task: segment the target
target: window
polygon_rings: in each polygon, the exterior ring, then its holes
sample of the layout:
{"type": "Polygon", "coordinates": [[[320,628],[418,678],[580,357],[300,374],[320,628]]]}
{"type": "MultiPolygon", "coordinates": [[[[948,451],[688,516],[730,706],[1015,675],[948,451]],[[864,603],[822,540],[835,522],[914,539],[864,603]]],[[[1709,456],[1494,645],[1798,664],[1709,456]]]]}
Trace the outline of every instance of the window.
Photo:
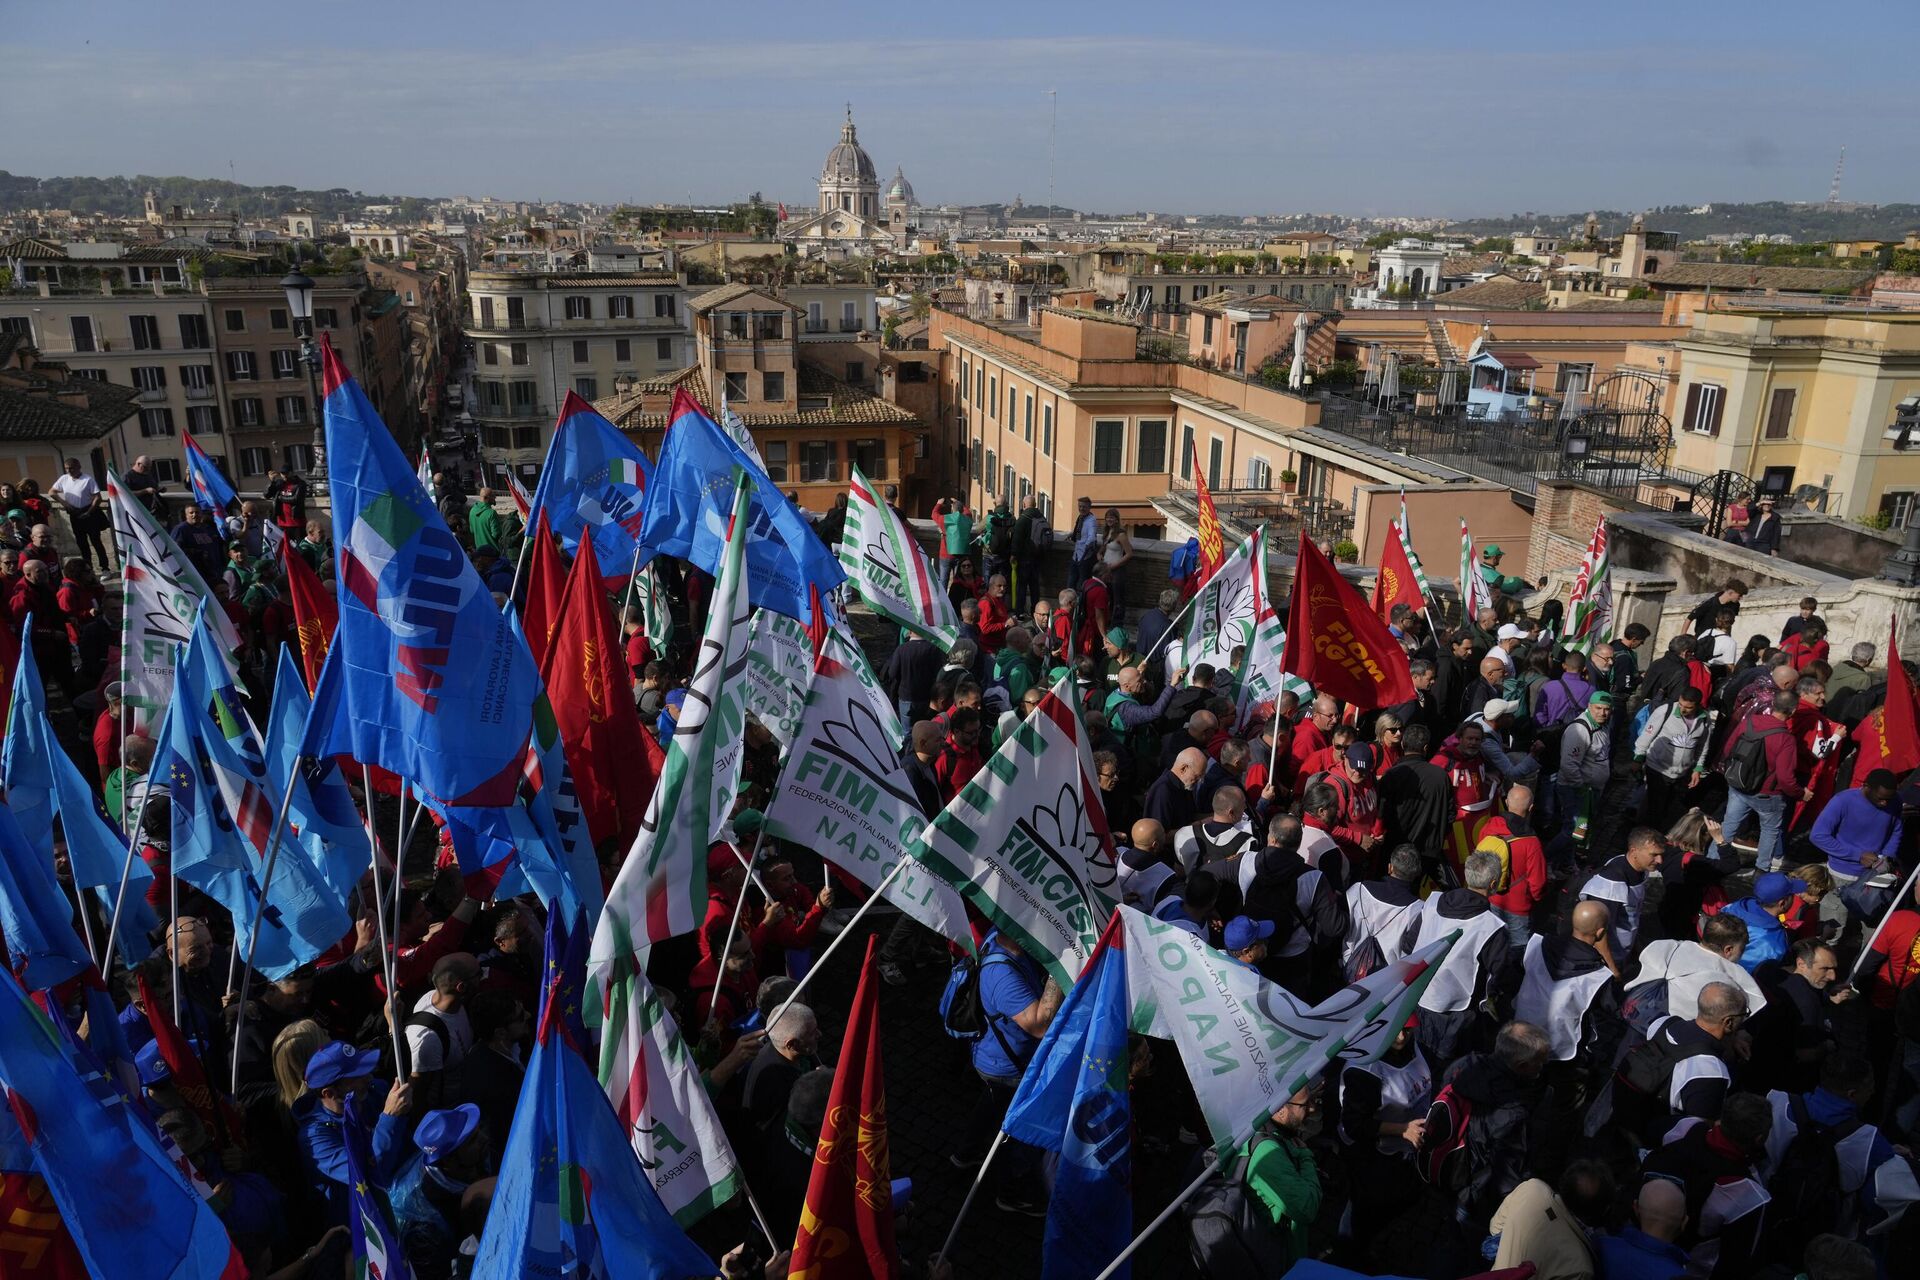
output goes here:
{"type": "Polygon", "coordinates": [[[1189,481],[1193,479],[1193,471],[1195,432],[1191,423],[1182,424],[1180,453],[1178,461],[1180,478],[1189,481]]]}
{"type": "Polygon", "coordinates": [[[489,343],[482,343],[481,347],[483,363],[490,366],[497,366],[499,362],[498,354],[499,350],[497,344],[489,343]]]}
{"type": "Polygon", "coordinates": [[[532,416],[536,410],[535,385],[532,381],[514,381],[509,384],[509,405],[512,416],[532,416]]]}
{"type": "Polygon", "coordinates": [[[969,468],[970,473],[977,476],[982,471],[982,443],[980,439],[976,438],[970,442],[970,456],[971,464],[969,468]]]}
{"type": "Polygon", "coordinates": [[[770,441],[763,446],[762,453],[769,478],[778,483],[786,483],[788,476],[788,446],[786,441],[770,441]]]}
{"type": "Polygon", "coordinates": [[[245,314],[243,310],[238,308],[229,308],[224,310],[224,327],[226,331],[232,333],[245,332],[247,327],[245,314]]]}
{"type": "Polygon", "coordinates": [[[809,441],[801,444],[801,481],[832,481],[836,479],[835,445],[829,441],[809,441]]]}
{"type": "Polygon", "coordinates": [[[1010,464],[1003,464],[1002,471],[1000,494],[1011,504],[1015,491],[1015,468],[1010,464]]]}
{"type": "Polygon", "coordinates": [[[1213,342],[1214,328],[1214,316],[1208,315],[1203,317],[1203,327],[1202,340],[1203,344],[1209,345],[1213,342]]]}
{"type": "Polygon", "coordinates": [[[859,385],[865,383],[865,374],[864,363],[859,361],[849,361],[846,367],[847,371],[846,379],[850,384],[859,385]]]}
{"type": "Polygon", "coordinates": [[[1891,529],[1903,529],[1911,522],[1916,511],[1916,500],[1920,499],[1920,495],[1910,491],[1904,492],[1888,492],[1883,494],[1879,506],[1880,513],[1889,517],[1891,529]]]}
{"type": "Polygon", "coordinates": [[[1006,421],[1009,429],[1013,428],[1017,421],[1017,394],[1015,388],[1009,385],[1008,390],[1008,413],[1006,421]]]}
{"type": "Polygon", "coordinates": [[[288,313],[284,308],[274,308],[269,311],[269,327],[273,330],[285,330],[289,328],[288,313]]]}
{"type": "Polygon", "coordinates": [[[577,340],[572,343],[572,361],[577,364],[590,362],[590,343],[585,340],[577,340]]]}
{"type": "Polygon", "coordinates": [[[677,306],[676,295],[669,293],[654,294],[654,313],[656,318],[673,318],[677,316],[677,306]]]}
{"type": "Polygon", "coordinates": [[[157,393],[164,394],[166,387],[166,372],[163,367],[152,366],[148,367],[135,367],[131,370],[133,385],[142,393],[157,393]]]}
{"type": "Polygon", "coordinates": [[[884,440],[869,438],[851,441],[849,445],[850,460],[868,479],[884,479],[886,475],[886,456],[884,440]]]}
{"type": "Polygon", "coordinates": [[[270,448],[257,446],[244,448],[240,452],[239,468],[241,476],[261,476],[271,469],[272,459],[272,452],[270,448]]]}
{"type": "Polygon", "coordinates": [[[1041,452],[1051,459],[1053,452],[1054,424],[1054,409],[1052,404],[1042,406],[1042,433],[1041,452]]]}
{"type": "Polygon", "coordinates": [[[159,350],[162,346],[157,318],[149,315],[133,315],[129,317],[132,340],[133,350],[159,350]]]}
{"type": "Polygon", "coordinates": [[[483,408],[488,412],[499,413],[504,411],[505,401],[504,384],[497,381],[485,381],[478,383],[483,408]]]}
{"type": "Polygon", "coordinates": [[[517,366],[525,366],[529,364],[529,355],[528,344],[520,342],[510,344],[510,363],[517,366]]]}
{"type": "Polygon", "coordinates": [[[512,447],[519,449],[539,449],[542,445],[542,428],[538,426],[524,426],[513,428],[511,433],[512,447]]]}
{"type": "Polygon", "coordinates": [[[786,391],[785,372],[767,372],[762,375],[762,399],[768,401],[779,401],[785,399],[786,391]]]}
{"type": "Polygon", "coordinates": [[[818,301],[807,302],[807,314],[805,322],[805,332],[810,334],[825,333],[827,328],[823,312],[823,304],[818,301]]]}
{"type": "Polygon", "coordinates": [[[182,366],[180,370],[182,384],[190,399],[211,396],[213,392],[213,370],[211,365],[182,366]]]}
{"type": "Polygon", "coordinates": [[[521,329],[526,327],[525,312],[525,298],[516,296],[506,298],[507,314],[507,327],[511,329],[521,329]]]}
{"type": "Polygon", "coordinates": [[[1095,420],[1093,442],[1092,471],[1096,473],[1118,473],[1122,471],[1125,430],[1124,420],[1095,420]]]}
{"type": "Polygon", "coordinates": [[[1781,440],[1789,438],[1797,391],[1792,388],[1778,388],[1773,391],[1763,438],[1770,440],[1781,440]]]}
{"type": "Polygon", "coordinates": [[[1043,492],[1038,495],[1038,505],[1043,515],[1051,522],[1052,516],[1052,503],[1050,495],[1043,492]]]}
{"type": "Polygon", "coordinates": [[[297,351],[293,349],[276,349],[271,352],[272,375],[276,379],[293,379],[298,377],[297,360],[297,351]]]}
{"type": "Polygon", "coordinates": [[[1210,443],[1208,459],[1208,484],[1210,489],[1218,489],[1221,483],[1224,446],[1222,439],[1218,437],[1210,437],[1210,443]]]}
{"type": "Polygon", "coordinates": [[[984,365],[975,365],[974,401],[978,402],[984,397],[985,374],[984,365]]]}
{"type": "Polygon", "coordinates": [[[1689,383],[1683,418],[1684,429],[1713,437],[1719,435],[1724,404],[1725,389],[1719,385],[1707,383],[1689,383]]]}
{"type": "Polygon", "coordinates": [[[263,424],[263,400],[257,397],[242,397],[233,399],[232,406],[236,425],[242,427],[257,427],[263,424]]]}
{"type": "Polygon", "coordinates": [[[1032,395],[1027,395],[1024,399],[1023,426],[1023,439],[1028,442],[1033,441],[1034,410],[1034,401],[1032,395]]]}
{"type": "Polygon", "coordinates": [[[205,316],[196,314],[182,314],[177,317],[181,338],[181,344],[184,349],[196,350],[207,349],[211,344],[209,330],[205,316]]]}
{"type": "Polygon", "coordinates": [[[726,313],[725,318],[727,335],[728,339],[743,340],[748,337],[748,316],[744,313],[726,313]]]}
{"type": "Polygon", "coordinates": [[[630,363],[632,359],[631,339],[616,339],[614,343],[615,349],[615,362],[620,363],[630,363]]]}
{"type": "Polygon", "coordinates": [[[843,301],[840,327],[842,332],[857,332],[862,327],[857,311],[857,303],[850,301],[843,301]]]}
{"type": "Polygon", "coordinates": [[[574,384],[574,390],[577,395],[590,402],[598,399],[597,378],[590,376],[575,377],[574,384]]]}
{"type": "Polygon", "coordinates": [[[663,362],[672,362],[674,358],[674,346],[672,338],[657,338],[656,343],[656,359],[663,362]]]}
{"type": "Polygon", "coordinates": [[[187,425],[189,431],[204,436],[220,432],[220,421],[217,406],[194,406],[187,409],[187,425]]]}
{"type": "Polygon", "coordinates": [[[963,404],[970,401],[970,363],[963,357],[961,364],[959,382],[960,398],[963,404]]]}
{"type": "Polygon", "coordinates": [[[311,472],[313,464],[312,449],[308,442],[284,445],[283,454],[286,469],[290,472],[303,475],[311,472]]]}
{"type": "Polygon", "coordinates": [[[988,378],[988,390],[986,403],[989,417],[997,419],[998,391],[997,376],[988,378]]]}
{"type": "Polygon", "coordinates": [[[302,396],[281,396],[276,398],[276,412],[279,425],[286,426],[304,425],[306,418],[306,398],[302,396]]]}
{"type": "Polygon", "coordinates": [[[1555,381],[1555,393],[1562,396],[1577,392],[1585,392],[1592,384],[1592,375],[1594,366],[1590,363],[1562,363],[1557,367],[1555,381]]]}
{"type": "Polygon", "coordinates": [[[1271,487],[1271,466],[1265,458],[1255,457],[1249,460],[1247,468],[1247,486],[1252,489],[1263,490],[1271,487]]]}
{"type": "Polygon", "coordinates": [[[990,495],[995,493],[995,482],[999,464],[996,451],[988,448],[985,455],[985,464],[981,477],[982,483],[986,493],[990,495]]]}
{"type": "Polygon", "coordinates": [[[140,410],[141,433],[143,437],[171,437],[176,433],[171,408],[160,407],[140,410]]]}
{"type": "Polygon", "coordinates": [[[340,328],[337,308],[329,307],[314,307],[314,323],[318,329],[334,330],[340,328]]]}
{"type": "Polygon", "coordinates": [[[0,317],[0,334],[15,334],[31,340],[32,328],[29,318],[22,316],[12,316],[8,317],[0,317]]]}
{"type": "Polygon", "coordinates": [[[257,373],[254,353],[250,351],[229,351],[227,358],[229,379],[240,381],[256,380],[257,373]]]}
{"type": "Polygon", "coordinates": [[[608,313],[610,319],[632,319],[634,315],[633,297],[626,295],[613,295],[608,298],[608,313]]]}
{"type": "Polygon", "coordinates": [[[68,371],[72,377],[84,378],[103,383],[110,381],[104,369],[90,368],[72,368],[68,371]]]}
{"type": "Polygon", "coordinates": [[[72,316],[70,320],[73,342],[73,351],[78,352],[91,352],[96,350],[95,336],[91,318],[84,316],[72,316]]]}
{"type": "Polygon", "coordinates": [[[1166,471],[1167,422],[1163,420],[1141,420],[1136,425],[1137,471],[1144,473],[1157,473],[1166,471]]]}
{"type": "Polygon", "coordinates": [[[566,320],[586,320],[592,318],[592,301],[589,295],[567,295],[564,299],[564,311],[566,320]]]}
{"type": "Polygon", "coordinates": [[[154,458],[151,463],[155,480],[166,483],[181,483],[183,479],[180,463],[177,459],[165,458],[154,458]]]}

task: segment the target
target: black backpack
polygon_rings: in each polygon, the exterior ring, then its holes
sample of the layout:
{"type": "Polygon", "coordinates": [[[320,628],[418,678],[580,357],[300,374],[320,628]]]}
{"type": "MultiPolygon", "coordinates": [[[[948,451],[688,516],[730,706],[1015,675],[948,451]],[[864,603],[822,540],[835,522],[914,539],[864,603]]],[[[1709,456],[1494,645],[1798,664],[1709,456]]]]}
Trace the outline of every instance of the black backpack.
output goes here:
{"type": "MultiPolygon", "coordinates": [[[[1187,1222],[1190,1252],[1198,1273],[1216,1280],[1261,1280],[1275,1274],[1275,1260],[1288,1254],[1288,1238],[1246,1183],[1253,1146],[1264,1139],[1258,1133],[1251,1142],[1234,1150],[1218,1175],[1187,1201],[1182,1211],[1187,1222]]],[[[1199,1153],[1190,1171],[1193,1177],[1218,1158],[1210,1148],[1199,1153]]]]}
{"type": "Polygon", "coordinates": [[[1765,783],[1770,772],[1765,744],[1765,738],[1786,732],[1785,728],[1777,726],[1755,731],[1749,721],[1741,726],[1738,736],[1722,768],[1724,778],[1729,788],[1749,794],[1756,794],[1765,783]]]}
{"type": "Polygon", "coordinates": [[[987,550],[990,555],[1001,558],[1010,556],[1012,548],[1012,535],[1010,519],[994,517],[989,519],[987,550]]]}
{"type": "Polygon", "coordinates": [[[1852,1221],[1842,1186],[1837,1147],[1863,1125],[1858,1116],[1837,1126],[1823,1126],[1812,1120],[1803,1095],[1790,1096],[1787,1107],[1797,1129],[1767,1187],[1771,1197],[1767,1213],[1767,1254],[1782,1259],[1802,1258],[1808,1242],[1815,1236],[1844,1230],[1852,1221]]]}
{"type": "Polygon", "coordinates": [[[991,1031],[1008,1058],[1015,1063],[1022,1063],[1022,1056],[1016,1052],[984,1007],[981,995],[981,974],[985,965],[997,959],[1010,964],[1012,959],[1001,953],[995,952],[982,959],[972,955],[962,955],[953,965],[939,1003],[942,1025],[949,1036],[971,1043],[978,1041],[991,1031]]]}
{"type": "Polygon", "coordinates": [[[1033,551],[1044,553],[1051,548],[1054,538],[1054,532],[1047,518],[1043,516],[1031,521],[1029,539],[1033,551]]]}

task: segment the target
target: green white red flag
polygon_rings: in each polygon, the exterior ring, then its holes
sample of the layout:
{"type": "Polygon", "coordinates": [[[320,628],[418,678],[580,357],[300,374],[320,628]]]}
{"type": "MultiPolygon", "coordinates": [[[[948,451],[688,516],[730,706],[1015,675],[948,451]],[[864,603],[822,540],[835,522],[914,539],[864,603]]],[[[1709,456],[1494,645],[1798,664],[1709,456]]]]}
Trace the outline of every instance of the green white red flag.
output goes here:
{"type": "Polygon", "coordinates": [[[1589,653],[1596,644],[1611,640],[1613,609],[1606,523],[1604,515],[1598,521],[1576,577],[1566,613],[1565,643],[1568,650],[1589,653]]]}
{"type": "Polygon", "coordinates": [[[802,623],[765,607],[754,614],[748,652],[748,664],[743,692],[746,706],[772,734],[783,751],[792,744],[814,675],[814,653],[812,640],[802,623]]]}
{"type": "Polygon", "coordinates": [[[1264,572],[1264,529],[1263,525],[1252,533],[1200,587],[1189,611],[1184,636],[1169,643],[1166,665],[1170,669],[1187,668],[1206,663],[1224,671],[1233,669],[1233,649],[1252,642],[1261,601],[1267,596],[1264,575],[1256,585],[1255,572],[1264,572]]]}
{"type": "Polygon", "coordinates": [[[670,603],[666,593],[659,581],[654,565],[650,561],[639,569],[633,580],[633,585],[636,602],[641,612],[642,627],[650,648],[655,655],[664,656],[667,652],[674,630],[670,603]]]}
{"type": "Polygon", "coordinates": [[[843,536],[836,553],[853,587],[874,612],[944,647],[950,647],[959,637],[959,619],[926,556],[900,518],[886,504],[877,500],[865,475],[853,467],[843,536]]]}
{"type": "Polygon", "coordinates": [[[1460,520],[1461,550],[1459,589],[1463,609],[1462,626],[1470,624],[1477,618],[1481,610],[1493,607],[1491,588],[1473,560],[1473,544],[1465,518],[1460,520]]]}

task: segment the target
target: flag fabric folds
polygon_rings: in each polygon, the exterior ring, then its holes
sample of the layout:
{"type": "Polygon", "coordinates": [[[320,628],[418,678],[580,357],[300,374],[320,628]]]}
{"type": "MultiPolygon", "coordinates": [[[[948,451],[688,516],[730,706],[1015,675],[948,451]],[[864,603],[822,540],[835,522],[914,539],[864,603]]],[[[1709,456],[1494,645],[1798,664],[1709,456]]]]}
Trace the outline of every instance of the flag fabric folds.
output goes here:
{"type": "Polygon", "coordinates": [[[1897,630],[1897,617],[1890,620],[1889,639],[1886,652],[1887,687],[1884,705],[1868,715],[1854,731],[1853,736],[1860,745],[1860,755],[1853,775],[1860,779],[1877,767],[1901,774],[1920,766],[1920,705],[1911,679],[1901,658],[1897,630]]]}
{"type": "Polygon", "coordinates": [[[1434,593],[1426,574],[1421,560],[1412,543],[1404,488],[1401,493],[1400,510],[1397,532],[1402,552],[1411,571],[1415,586],[1424,604],[1433,601],[1434,593]]]}
{"type": "Polygon", "coordinates": [[[332,593],[328,592],[304,557],[296,551],[290,541],[282,540],[281,555],[288,596],[293,614],[300,657],[300,670],[309,693],[316,687],[336,632],[338,621],[338,606],[332,593]]]}
{"type": "Polygon", "coordinates": [[[203,1123],[206,1133],[224,1148],[245,1144],[245,1125],[237,1109],[210,1081],[204,1065],[170,1015],[167,1001],[158,998],[152,990],[144,973],[136,971],[137,987],[154,1040],[168,1069],[174,1089],[185,1104],[203,1123]]]}
{"type": "Polygon", "coordinates": [[[341,1140],[346,1162],[349,1187],[348,1221],[356,1280],[410,1280],[411,1272],[384,1198],[367,1171],[375,1165],[371,1150],[371,1135],[349,1112],[341,1125],[341,1140]]]}
{"type": "Polygon", "coordinates": [[[328,343],[323,343],[328,465],[336,531],[340,621],[335,643],[341,661],[344,719],[332,749],[387,769],[452,805],[509,804],[519,783],[538,676],[524,645],[519,643],[464,552],[428,498],[378,415],[328,343]]]}
{"type": "Polygon", "coordinates": [[[1190,606],[1184,636],[1168,643],[1167,669],[1191,668],[1205,662],[1223,670],[1233,670],[1232,653],[1236,647],[1250,642],[1257,620],[1257,609],[1267,590],[1263,579],[1256,587],[1255,572],[1264,565],[1265,526],[1256,529],[1201,586],[1190,606]]]}
{"type": "Polygon", "coordinates": [[[1286,637],[1286,631],[1269,595],[1265,543],[1255,545],[1251,584],[1253,592],[1253,622],[1244,657],[1237,670],[1235,695],[1236,701],[1235,731],[1244,733],[1258,720],[1269,718],[1280,694],[1287,686],[1287,679],[1282,672],[1282,658],[1286,637]]]}
{"type": "Polygon", "coordinates": [[[1154,960],[1126,966],[1133,1031],[1175,1041],[1217,1148],[1224,1151],[1246,1140],[1258,1123],[1334,1059],[1371,1062],[1390,1047],[1439,963],[1460,933],[1456,931],[1419,952],[1384,967],[1309,1009],[1279,986],[1188,932],[1122,905],[1127,953],[1154,960]]]}
{"type": "Polygon", "coordinates": [[[1609,641],[1612,636],[1613,609],[1608,550],[1608,534],[1604,515],[1598,519],[1576,576],[1566,612],[1565,642],[1568,650],[1589,653],[1595,644],[1609,641]]]}
{"type": "Polygon", "coordinates": [[[1196,444],[1190,443],[1195,489],[1200,576],[1203,582],[1218,572],[1225,560],[1225,552],[1222,527],[1207,481],[1199,463],[1196,444]]]}
{"type": "MultiPolygon", "coordinates": [[[[1131,1140],[1128,960],[1123,917],[1117,912],[1108,921],[1098,949],[1061,1006],[1025,1070],[1002,1127],[1013,1139],[1060,1154],[1048,1206],[1043,1254],[1043,1280],[1094,1280],[1131,1240],[1131,1140]]],[[[1130,1276],[1130,1263],[1114,1274],[1121,1279],[1130,1276]]]]}
{"type": "Polygon", "coordinates": [[[68,1230],[92,1274],[126,1280],[238,1280],[248,1272],[219,1218],[167,1157],[153,1128],[116,1090],[89,1088],[83,1066],[58,1032],[9,974],[0,977],[0,1091],[68,1230]]]}
{"type": "Polygon", "coordinates": [[[891,1280],[899,1275],[899,1258],[895,1244],[875,954],[880,940],[874,936],[869,941],[851,1008],[802,1209],[788,1273],[814,1280],[891,1280]]]}
{"type": "Polygon", "coordinates": [[[773,735],[783,752],[792,744],[814,675],[814,647],[805,627],[800,622],[772,610],[763,609],[754,613],[744,692],[746,707],[773,735]]]}
{"type": "MultiPolygon", "coordinates": [[[[705,863],[708,845],[728,821],[739,780],[745,717],[742,694],[749,636],[746,556],[750,525],[755,522],[753,481],[743,471],[737,472],[731,526],[686,700],[638,833],[609,893],[592,946],[591,966],[602,978],[617,958],[631,956],[637,947],[694,930],[705,916],[707,893],[705,863]]],[[[663,491],[669,481],[666,466],[652,492],[663,491]]]]}
{"type": "Polygon", "coordinates": [[[1397,522],[1390,523],[1387,541],[1381,552],[1381,561],[1377,570],[1372,600],[1373,611],[1383,620],[1389,620],[1394,605],[1405,604],[1417,612],[1425,605],[1420,578],[1416,574],[1410,556],[1410,547],[1397,522]]]}
{"type": "Polygon", "coordinates": [[[891,508],[876,498],[866,476],[855,466],[852,471],[844,530],[837,552],[839,563],[853,587],[875,613],[948,649],[958,638],[960,622],[952,602],[911,531],[891,508]]]}
{"type": "Polygon", "coordinates": [[[717,577],[727,541],[729,502],[735,467],[745,470],[753,488],[752,518],[747,549],[749,597],[753,605],[769,607],[802,621],[808,617],[809,584],[817,584],[824,595],[847,578],[831,550],[825,547],[804,515],[683,389],[676,390],[653,481],[647,487],[642,543],[647,550],[688,560],[717,577]]]}
{"type": "Polygon", "coordinates": [[[629,842],[639,828],[656,776],[647,770],[647,757],[637,746],[644,735],[631,691],[632,687],[594,547],[592,530],[585,530],[565,586],[557,622],[540,671],[563,740],[574,788],[594,845],[613,839],[629,842]]]}
{"type": "Polygon", "coordinates": [[[225,516],[237,503],[236,492],[218,467],[190,433],[183,429],[181,434],[182,450],[188,474],[189,486],[196,504],[218,516],[225,516]]]}
{"type": "Polygon", "coordinates": [[[566,393],[531,505],[535,516],[543,516],[571,553],[579,548],[584,535],[590,532],[603,575],[623,575],[633,559],[640,538],[646,485],[652,469],[639,447],[577,393],[566,393]]]}
{"type": "Polygon", "coordinates": [[[368,869],[365,827],[336,757],[307,758],[299,750],[312,703],[289,648],[283,646],[263,749],[267,759],[270,796],[284,796],[290,771],[299,770],[288,807],[281,856],[303,855],[330,891],[344,904],[368,869]]]}
{"type": "Polygon", "coordinates": [[[528,554],[530,562],[526,571],[526,590],[524,604],[520,606],[522,635],[537,667],[545,671],[548,649],[559,621],[569,573],[543,512],[536,520],[528,554]]]}
{"type": "Polygon", "coordinates": [[[1394,705],[1414,696],[1407,655],[1361,595],[1302,531],[1300,539],[1288,619],[1286,651],[1281,668],[1314,686],[1363,710],[1394,705]]]}
{"type": "MultiPolygon", "coordinates": [[[[718,1267],[688,1240],[661,1202],[628,1139],[628,1134],[588,1065],[561,1032],[554,997],[548,996],[527,1066],[485,1228],[472,1271],[473,1280],[518,1280],[533,1275],[575,1276],[593,1280],[685,1280],[716,1275],[718,1267]]],[[[549,955],[549,988],[558,969],[549,955]]]]}
{"type": "Polygon", "coordinates": [[[1460,519],[1461,547],[1459,590],[1463,608],[1462,625],[1470,624],[1477,619],[1481,610],[1493,607],[1491,588],[1474,562],[1473,543],[1466,520],[1460,519]]]}
{"type": "Polygon", "coordinates": [[[41,858],[31,849],[6,803],[0,803],[0,933],[15,972],[29,990],[46,990],[92,968],[93,960],[73,925],[71,905],[60,888],[51,860],[41,858]]]}
{"type": "Polygon", "coordinates": [[[653,565],[648,563],[642,565],[632,579],[635,603],[640,611],[642,628],[652,653],[662,658],[667,653],[674,629],[670,601],[653,565]]]}
{"type": "Polygon", "coordinates": [[[939,815],[914,838],[908,852],[949,884],[1042,965],[1064,987],[1072,985],[1088,958],[1116,895],[1116,854],[1106,823],[1083,726],[1074,706],[1071,674],[1053,688],[939,815]]]}
{"type": "Polygon", "coordinates": [[[509,472],[507,477],[509,492],[521,522],[522,528],[531,528],[533,499],[516,474],[509,472]]]}
{"type": "MultiPolygon", "coordinates": [[[[208,583],[145,507],[128,493],[119,477],[109,469],[107,487],[113,531],[121,559],[124,609],[121,643],[125,705],[132,709],[135,728],[151,729],[171,691],[175,652],[187,643],[200,605],[213,597],[208,583]]],[[[222,609],[210,622],[230,664],[240,636],[222,609]]]]}

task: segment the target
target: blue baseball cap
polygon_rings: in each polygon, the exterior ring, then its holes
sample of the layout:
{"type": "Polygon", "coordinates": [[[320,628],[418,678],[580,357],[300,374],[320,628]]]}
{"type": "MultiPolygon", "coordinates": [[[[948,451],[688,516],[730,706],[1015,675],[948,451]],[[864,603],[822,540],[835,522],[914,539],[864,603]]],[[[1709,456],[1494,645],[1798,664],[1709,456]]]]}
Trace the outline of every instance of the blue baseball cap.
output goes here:
{"type": "Polygon", "coordinates": [[[666,696],[664,701],[666,706],[678,709],[682,707],[688,695],[686,688],[677,688],[670,691],[666,696]]]}
{"type": "Polygon", "coordinates": [[[480,1110],[476,1104],[466,1103],[453,1108],[429,1112],[422,1119],[414,1132],[414,1140],[427,1164],[435,1165],[445,1156],[456,1150],[470,1137],[480,1124],[480,1110]]]}
{"type": "Polygon", "coordinates": [[[305,1074],[305,1082],[310,1089],[319,1089],[346,1079],[372,1076],[379,1056],[373,1051],[360,1049],[345,1042],[333,1041],[319,1049],[308,1062],[305,1074]]]}
{"type": "Polygon", "coordinates": [[[1256,942],[1268,939],[1275,933],[1276,927],[1273,921],[1256,920],[1243,915],[1235,917],[1226,925],[1224,932],[1225,949],[1232,953],[1248,948],[1256,942]]]}
{"type": "Polygon", "coordinates": [[[1754,883],[1754,897],[1759,903],[1764,904],[1782,901],[1807,889],[1806,880],[1789,877],[1779,872],[1768,872],[1757,877],[1754,883]]]}
{"type": "Polygon", "coordinates": [[[169,1081],[171,1077],[170,1068],[162,1057],[159,1042],[155,1039],[141,1047],[136,1054],[136,1065],[141,1085],[150,1087],[169,1081]]]}

